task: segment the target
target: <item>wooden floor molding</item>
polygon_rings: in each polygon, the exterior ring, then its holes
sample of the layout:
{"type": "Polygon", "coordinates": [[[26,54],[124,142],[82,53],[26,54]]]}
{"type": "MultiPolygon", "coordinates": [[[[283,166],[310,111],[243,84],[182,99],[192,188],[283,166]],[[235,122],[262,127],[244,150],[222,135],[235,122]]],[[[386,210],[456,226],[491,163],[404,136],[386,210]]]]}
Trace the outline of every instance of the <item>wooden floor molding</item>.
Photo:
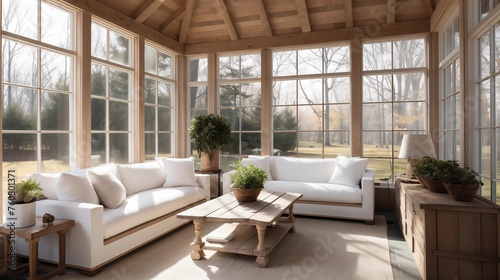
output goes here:
{"type": "MultiPolygon", "coordinates": [[[[271,253],[268,268],[259,268],[255,266],[255,257],[205,250],[206,259],[197,261],[191,260],[189,244],[194,240],[193,226],[191,223],[103,267],[102,272],[91,278],[78,274],[78,271],[71,269],[64,275],[57,278],[61,280],[74,279],[153,279],[157,280],[172,279],[337,279],[393,279],[387,236],[387,225],[383,216],[376,216],[374,225],[366,225],[361,222],[336,219],[316,218],[297,216],[295,232],[287,234],[271,253]]],[[[202,234],[203,236],[221,224],[205,223],[202,234]]]]}

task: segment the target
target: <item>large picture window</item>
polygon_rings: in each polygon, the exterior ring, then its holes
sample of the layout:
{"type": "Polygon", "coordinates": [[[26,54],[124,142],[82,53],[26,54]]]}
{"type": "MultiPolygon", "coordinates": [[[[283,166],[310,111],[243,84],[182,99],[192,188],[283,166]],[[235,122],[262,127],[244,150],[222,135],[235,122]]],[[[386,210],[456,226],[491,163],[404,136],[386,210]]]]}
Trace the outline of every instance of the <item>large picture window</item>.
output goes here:
{"type": "Polygon", "coordinates": [[[2,131],[3,175],[6,179],[9,170],[13,171],[16,178],[23,178],[31,172],[61,171],[69,169],[74,163],[76,147],[74,145],[74,89],[75,57],[74,44],[75,36],[74,29],[75,13],[64,8],[38,0],[2,0],[2,131]]]}
{"type": "Polygon", "coordinates": [[[93,21],[92,32],[91,51],[92,55],[91,78],[91,140],[92,144],[91,153],[91,162],[93,166],[108,162],[121,163],[127,163],[131,161],[132,135],[132,112],[131,108],[132,96],[131,91],[133,82],[132,77],[133,72],[131,60],[132,46],[133,38],[93,21]]]}
{"type": "Polygon", "coordinates": [[[227,56],[220,56],[218,62],[218,87],[219,113],[225,117],[230,122],[231,126],[233,140],[233,144],[227,151],[223,151],[226,159],[221,161],[225,165],[221,168],[227,170],[231,161],[235,161],[238,157],[253,154],[261,154],[261,84],[260,80],[261,74],[261,69],[260,54],[245,54],[247,55],[227,56]]]}
{"type": "Polygon", "coordinates": [[[478,51],[477,56],[478,60],[479,74],[476,80],[477,98],[477,119],[476,134],[478,146],[475,154],[478,156],[479,171],[484,184],[481,188],[481,195],[486,198],[498,204],[500,203],[500,142],[500,63],[498,59],[500,56],[500,21],[490,27],[477,41],[478,47],[478,51]]]}
{"type": "Polygon", "coordinates": [[[419,134],[427,132],[427,89],[426,46],[424,38],[409,40],[369,43],[363,44],[363,157],[370,158],[369,167],[376,170],[377,178],[388,177],[394,178],[393,174],[402,174],[406,167],[406,160],[397,159],[398,157],[403,134],[419,134]]]}
{"type": "Polygon", "coordinates": [[[456,160],[460,160],[461,152],[460,147],[461,141],[460,137],[461,125],[461,101],[460,68],[459,45],[459,21],[457,16],[451,22],[440,34],[440,82],[440,136],[439,147],[441,159],[456,160]]]}
{"type": "Polygon", "coordinates": [[[173,133],[173,111],[175,82],[173,69],[175,64],[173,56],[165,51],[153,45],[145,45],[145,71],[146,75],[145,80],[145,154],[146,160],[154,160],[155,157],[168,157],[172,155],[173,133]]]}
{"type": "Polygon", "coordinates": [[[350,80],[350,46],[332,46],[320,48],[279,51],[274,51],[272,57],[273,68],[272,91],[272,137],[273,151],[274,155],[305,157],[333,157],[339,154],[350,154],[350,105],[351,101],[350,80]]]}

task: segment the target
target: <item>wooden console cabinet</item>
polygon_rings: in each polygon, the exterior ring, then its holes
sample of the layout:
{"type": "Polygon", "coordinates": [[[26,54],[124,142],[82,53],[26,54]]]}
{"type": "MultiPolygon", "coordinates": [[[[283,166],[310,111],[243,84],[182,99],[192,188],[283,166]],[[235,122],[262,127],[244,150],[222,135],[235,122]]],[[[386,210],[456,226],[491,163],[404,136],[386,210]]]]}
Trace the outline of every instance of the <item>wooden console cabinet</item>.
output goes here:
{"type": "Polygon", "coordinates": [[[455,201],[446,193],[433,193],[420,184],[403,183],[398,178],[395,189],[397,218],[405,239],[411,250],[415,261],[423,279],[482,279],[500,279],[500,265],[499,261],[500,251],[500,207],[478,196],[471,202],[461,202],[455,201]]]}

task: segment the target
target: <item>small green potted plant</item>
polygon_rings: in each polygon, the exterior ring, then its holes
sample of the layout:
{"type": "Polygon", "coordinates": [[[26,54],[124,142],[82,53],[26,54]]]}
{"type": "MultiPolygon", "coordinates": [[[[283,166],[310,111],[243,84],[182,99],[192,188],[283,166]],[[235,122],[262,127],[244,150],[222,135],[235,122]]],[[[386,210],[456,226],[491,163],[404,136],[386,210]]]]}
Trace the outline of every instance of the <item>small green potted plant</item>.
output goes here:
{"type": "Polygon", "coordinates": [[[439,179],[439,174],[443,171],[441,171],[444,161],[431,157],[425,157],[418,161],[418,162],[414,167],[414,173],[421,183],[425,186],[431,191],[441,193],[446,193],[447,191],[443,184],[439,179]]]}
{"type": "Polygon", "coordinates": [[[238,202],[246,202],[255,201],[263,188],[266,180],[267,180],[267,176],[266,172],[262,169],[252,164],[242,165],[240,160],[235,166],[235,172],[231,176],[232,183],[231,188],[238,202]]]}
{"type": "Polygon", "coordinates": [[[482,181],[478,178],[479,174],[472,169],[468,167],[462,167],[457,161],[451,160],[447,160],[443,162],[439,178],[443,183],[448,192],[453,199],[459,201],[472,201],[479,187],[483,185],[482,181]]]}
{"type": "Polygon", "coordinates": [[[207,115],[199,115],[192,119],[189,129],[189,136],[193,145],[194,150],[196,151],[201,159],[201,171],[213,171],[219,169],[219,157],[220,149],[228,149],[233,142],[231,134],[231,125],[224,116],[220,115],[209,114],[207,115]]]}
{"type": "Polygon", "coordinates": [[[14,202],[13,204],[16,227],[25,227],[33,225],[36,223],[36,201],[40,199],[44,198],[44,193],[39,183],[32,179],[29,179],[25,181],[21,181],[15,185],[14,194],[14,202]]]}

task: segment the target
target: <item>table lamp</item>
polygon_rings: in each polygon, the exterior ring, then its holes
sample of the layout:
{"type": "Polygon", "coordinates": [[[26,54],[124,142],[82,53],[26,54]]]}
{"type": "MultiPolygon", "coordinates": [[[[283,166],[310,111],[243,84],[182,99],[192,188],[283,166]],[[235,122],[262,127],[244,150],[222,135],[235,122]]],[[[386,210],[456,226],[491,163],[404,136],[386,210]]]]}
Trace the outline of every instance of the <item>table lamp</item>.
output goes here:
{"type": "Polygon", "coordinates": [[[436,154],[433,141],[430,134],[404,134],[403,137],[399,155],[398,158],[407,158],[408,160],[407,164],[406,177],[415,178],[413,171],[413,167],[424,157],[436,157],[436,154]]]}

